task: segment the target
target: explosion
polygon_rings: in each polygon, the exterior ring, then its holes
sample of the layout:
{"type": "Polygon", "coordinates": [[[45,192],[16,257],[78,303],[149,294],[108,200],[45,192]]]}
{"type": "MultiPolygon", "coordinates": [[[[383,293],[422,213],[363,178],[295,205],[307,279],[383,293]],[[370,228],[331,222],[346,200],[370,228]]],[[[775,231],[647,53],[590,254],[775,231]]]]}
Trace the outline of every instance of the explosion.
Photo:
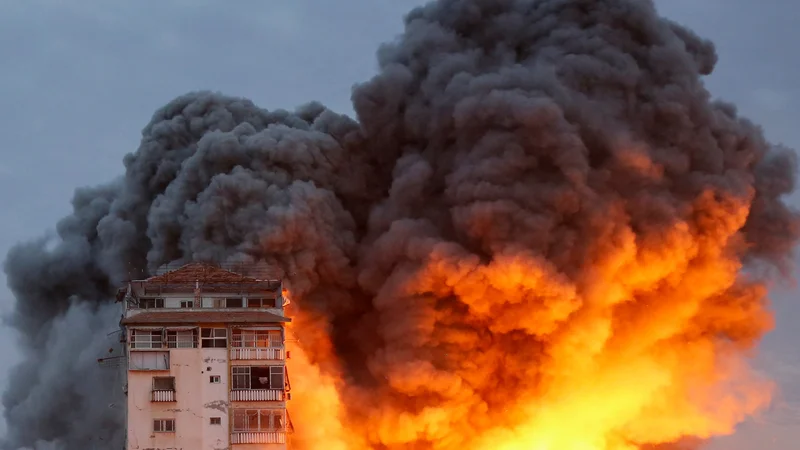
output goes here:
{"type": "MultiPolygon", "coordinates": [[[[356,120],[313,103],[291,112],[262,110],[246,100],[201,91],[177,98],[154,114],[137,151],[125,157],[125,177],[102,187],[77,190],[73,214],[58,223],[59,242],[37,241],[15,247],[5,268],[17,301],[13,325],[29,339],[27,359],[16,370],[4,399],[10,435],[5,447],[84,449],[96,434],[116,444],[121,439],[120,418],[106,413],[108,400],[82,396],[91,358],[74,358],[76,350],[45,354],[53,340],[84,353],[106,346],[99,317],[114,318],[111,293],[126,277],[144,274],[167,262],[258,260],[282,269],[290,286],[292,323],[293,447],[298,450],[486,450],[637,450],[697,448],[709,437],[731,433],[737,424],[768,405],[773,385],[750,366],[751,352],[773,323],[766,291],[772,275],[789,271],[791,250],[800,233],[798,217],[782,200],[794,189],[795,153],[768,143],[757,126],[738,116],[734,106],[713,100],[701,81],[717,63],[713,44],[661,16],[647,0],[440,0],[414,10],[405,19],[405,33],[379,50],[379,74],[353,91],[356,120]],[[98,336],[92,346],[62,330],[81,322],[98,336]],[[82,421],[65,415],[53,397],[76,400],[70,408],[82,421]]],[[[93,375],[117,397],[119,388],[93,375]]]]}

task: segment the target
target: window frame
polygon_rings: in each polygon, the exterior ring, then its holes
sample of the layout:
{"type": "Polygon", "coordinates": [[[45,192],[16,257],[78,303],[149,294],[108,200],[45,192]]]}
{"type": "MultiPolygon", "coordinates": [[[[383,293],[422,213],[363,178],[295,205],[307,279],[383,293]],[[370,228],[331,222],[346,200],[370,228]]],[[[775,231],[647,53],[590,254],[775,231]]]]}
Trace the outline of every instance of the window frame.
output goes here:
{"type": "Polygon", "coordinates": [[[201,339],[201,348],[228,348],[228,328],[210,327],[206,327],[201,329],[200,337],[201,339]],[[208,330],[210,332],[208,336],[205,335],[208,330]],[[222,336],[219,335],[220,330],[222,332],[222,336]],[[210,342],[213,345],[205,345],[210,342]]]}
{"type": "Polygon", "coordinates": [[[246,308],[274,308],[278,307],[278,301],[277,297],[271,298],[267,296],[257,296],[255,297],[247,297],[245,300],[246,304],[246,308]]]}
{"type": "Polygon", "coordinates": [[[128,358],[129,370],[134,371],[169,371],[171,365],[170,350],[149,351],[143,350],[135,350],[128,353],[128,358]],[[142,366],[135,365],[135,359],[141,357],[144,363],[145,356],[154,357],[157,362],[154,365],[154,367],[148,367],[143,364],[142,366]],[[163,367],[160,367],[159,362],[163,362],[163,367]]]}
{"type": "Polygon", "coordinates": [[[233,328],[231,335],[231,348],[269,348],[278,349],[283,347],[283,336],[281,330],[250,329],[244,328],[233,328]]]}
{"type": "Polygon", "coordinates": [[[138,309],[161,309],[165,307],[165,299],[162,297],[144,297],[139,299],[138,309]],[[151,301],[153,306],[149,306],[151,301]]]}
{"type": "Polygon", "coordinates": [[[162,330],[149,330],[135,329],[135,328],[131,330],[131,337],[130,348],[135,349],[160,349],[164,348],[164,335],[162,330]]]}
{"type": "Polygon", "coordinates": [[[280,390],[282,391],[286,389],[286,370],[284,365],[271,365],[269,366],[232,366],[231,371],[231,390],[280,390]],[[253,379],[258,378],[264,378],[265,376],[268,380],[267,387],[253,387],[253,379]],[[253,368],[260,369],[266,369],[267,374],[257,377],[253,372],[253,368]]]}
{"type": "Polygon", "coordinates": [[[157,418],[153,420],[153,433],[176,433],[176,422],[174,418],[157,418]]]}
{"type": "Polygon", "coordinates": [[[232,414],[232,432],[236,433],[253,432],[278,432],[287,430],[286,412],[285,409],[267,408],[234,408],[232,414]],[[253,427],[252,418],[256,418],[256,426],[253,427]]]}
{"type": "Polygon", "coordinates": [[[166,340],[167,348],[185,349],[186,348],[197,348],[197,329],[187,330],[172,330],[166,329],[166,340]],[[186,339],[188,337],[191,339],[186,339]]]}

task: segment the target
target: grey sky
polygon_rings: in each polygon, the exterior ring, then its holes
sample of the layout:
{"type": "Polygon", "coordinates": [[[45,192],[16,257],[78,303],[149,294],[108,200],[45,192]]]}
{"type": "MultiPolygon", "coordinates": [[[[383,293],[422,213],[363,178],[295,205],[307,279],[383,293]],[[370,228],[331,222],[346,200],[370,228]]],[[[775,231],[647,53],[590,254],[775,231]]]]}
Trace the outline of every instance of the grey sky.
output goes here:
{"type": "MultiPolygon", "coordinates": [[[[121,156],[137,147],[140,131],[156,108],[188,90],[209,89],[250,98],[258,105],[270,109],[291,107],[315,99],[338,111],[350,113],[349,93],[353,83],[365,80],[374,72],[376,47],[401,31],[401,16],[420,0],[284,0],[223,2],[199,0],[140,2],[6,0],[0,3],[0,103],[0,133],[3,137],[0,162],[0,202],[5,208],[0,225],[0,255],[17,241],[32,238],[51,228],[67,212],[74,187],[101,183],[122,173],[121,156]]],[[[732,101],[764,128],[771,140],[800,149],[800,130],[795,123],[800,115],[800,57],[792,46],[800,40],[800,30],[794,22],[800,6],[789,0],[657,0],[663,13],[715,41],[721,59],[708,84],[715,95],[732,101]]],[[[761,353],[764,368],[781,383],[781,393],[772,411],[714,447],[735,450],[797,448],[789,438],[800,435],[800,350],[794,345],[800,332],[792,329],[800,318],[800,307],[792,292],[777,293],[778,329],[766,340],[761,353]]],[[[0,273],[0,308],[9,310],[12,300],[0,273]]],[[[2,360],[15,358],[10,344],[0,349],[2,360]]],[[[11,342],[8,330],[0,330],[5,342],[11,342]]],[[[5,382],[5,363],[0,370],[0,382],[5,382]]]]}

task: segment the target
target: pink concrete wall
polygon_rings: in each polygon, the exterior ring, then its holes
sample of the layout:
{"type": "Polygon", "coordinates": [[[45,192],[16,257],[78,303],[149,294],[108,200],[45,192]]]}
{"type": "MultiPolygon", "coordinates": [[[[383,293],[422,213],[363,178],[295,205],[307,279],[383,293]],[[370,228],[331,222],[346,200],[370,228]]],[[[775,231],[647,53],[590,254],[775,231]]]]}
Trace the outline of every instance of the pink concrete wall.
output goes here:
{"type": "Polygon", "coordinates": [[[170,349],[170,371],[145,371],[129,372],[128,387],[128,450],[149,449],[187,449],[208,450],[228,447],[228,437],[227,394],[228,390],[227,359],[226,349],[170,349]],[[174,376],[176,380],[176,402],[150,402],[150,395],[153,376],[174,376]],[[173,433],[153,433],[152,424],[155,418],[175,418],[177,430],[173,433]],[[209,375],[219,375],[222,383],[212,384],[209,379],[209,375]],[[210,417],[221,417],[221,425],[209,425],[210,417]]]}

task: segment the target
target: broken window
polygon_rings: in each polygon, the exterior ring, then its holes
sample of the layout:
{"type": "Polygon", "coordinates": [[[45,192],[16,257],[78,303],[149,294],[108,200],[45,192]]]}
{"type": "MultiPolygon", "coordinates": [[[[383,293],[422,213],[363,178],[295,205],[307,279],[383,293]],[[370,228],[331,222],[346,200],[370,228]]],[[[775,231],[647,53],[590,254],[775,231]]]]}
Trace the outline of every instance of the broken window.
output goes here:
{"type": "Polygon", "coordinates": [[[158,390],[171,391],[175,390],[175,377],[153,377],[153,390],[158,391],[158,390]]]}
{"type": "Polygon", "coordinates": [[[247,348],[281,348],[283,343],[280,330],[260,330],[234,329],[232,336],[232,347],[247,348]]]}
{"type": "Polygon", "coordinates": [[[258,390],[263,389],[280,390],[284,390],[284,376],[285,370],[283,366],[236,366],[232,368],[232,388],[235,390],[247,390],[251,389],[258,390]]]}
{"type": "Polygon", "coordinates": [[[137,330],[135,328],[132,332],[131,348],[144,349],[155,349],[163,347],[162,336],[162,330],[137,330]]]}
{"type": "Polygon", "coordinates": [[[221,380],[220,376],[216,375],[213,375],[209,377],[210,381],[210,383],[214,384],[218,384],[222,381],[221,380]]]}
{"type": "Polygon", "coordinates": [[[285,410],[256,409],[234,409],[233,414],[233,432],[253,432],[276,431],[281,431],[285,430],[285,410]]]}
{"type": "Polygon", "coordinates": [[[153,432],[175,432],[175,419],[155,419],[153,423],[153,432]]]}
{"type": "Polygon", "coordinates": [[[196,348],[196,330],[167,330],[167,346],[170,348],[196,348]]]}
{"type": "Polygon", "coordinates": [[[139,308],[143,309],[164,308],[164,298],[143,298],[139,300],[139,308]]]}
{"type": "Polygon", "coordinates": [[[129,364],[130,370],[169,370],[169,351],[132,351],[130,354],[129,364]]]}
{"type": "Polygon", "coordinates": [[[221,418],[219,417],[211,417],[210,420],[210,424],[213,425],[221,425],[221,418]]]}
{"type": "Polygon", "coordinates": [[[201,330],[202,346],[204,348],[227,348],[227,329],[223,328],[204,328],[201,330]]]}

